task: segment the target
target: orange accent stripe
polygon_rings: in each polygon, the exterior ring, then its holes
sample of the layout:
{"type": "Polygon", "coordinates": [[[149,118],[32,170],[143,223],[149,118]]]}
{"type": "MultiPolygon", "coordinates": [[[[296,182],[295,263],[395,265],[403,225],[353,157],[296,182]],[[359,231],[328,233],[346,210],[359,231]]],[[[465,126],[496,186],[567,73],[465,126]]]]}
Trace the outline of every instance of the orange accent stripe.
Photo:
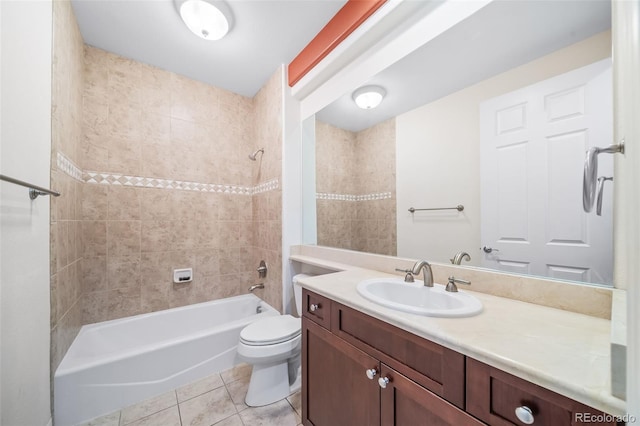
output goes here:
{"type": "Polygon", "coordinates": [[[290,87],[296,83],[369,17],[387,1],[385,0],[349,0],[313,39],[292,61],[288,66],[288,83],[290,87]]]}

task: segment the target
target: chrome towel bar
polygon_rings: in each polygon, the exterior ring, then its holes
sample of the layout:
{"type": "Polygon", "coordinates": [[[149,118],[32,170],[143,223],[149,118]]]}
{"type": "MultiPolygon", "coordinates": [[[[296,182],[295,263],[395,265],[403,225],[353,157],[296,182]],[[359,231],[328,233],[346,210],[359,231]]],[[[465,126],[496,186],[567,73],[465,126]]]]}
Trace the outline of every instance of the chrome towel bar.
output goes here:
{"type": "Polygon", "coordinates": [[[24,187],[29,188],[29,196],[32,201],[39,196],[53,195],[51,196],[57,197],[62,195],[58,192],[35,185],[27,183],[23,181],[6,176],[0,174],[0,180],[19,185],[24,187]]]}
{"type": "Polygon", "coordinates": [[[455,207],[437,208],[426,208],[418,209],[411,207],[407,210],[412,213],[416,211],[425,211],[446,210],[454,210],[461,211],[465,210],[463,205],[459,205],[455,207]]]}

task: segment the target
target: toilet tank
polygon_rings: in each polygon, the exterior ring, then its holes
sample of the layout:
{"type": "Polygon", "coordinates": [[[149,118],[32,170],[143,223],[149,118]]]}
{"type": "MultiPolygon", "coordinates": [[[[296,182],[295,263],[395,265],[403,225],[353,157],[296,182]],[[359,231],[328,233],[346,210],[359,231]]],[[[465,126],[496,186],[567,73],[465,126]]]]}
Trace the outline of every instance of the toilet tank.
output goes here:
{"type": "Polygon", "coordinates": [[[302,287],[297,283],[301,279],[314,276],[309,274],[297,274],[292,278],[296,309],[299,317],[302,315],[302,287]]]}

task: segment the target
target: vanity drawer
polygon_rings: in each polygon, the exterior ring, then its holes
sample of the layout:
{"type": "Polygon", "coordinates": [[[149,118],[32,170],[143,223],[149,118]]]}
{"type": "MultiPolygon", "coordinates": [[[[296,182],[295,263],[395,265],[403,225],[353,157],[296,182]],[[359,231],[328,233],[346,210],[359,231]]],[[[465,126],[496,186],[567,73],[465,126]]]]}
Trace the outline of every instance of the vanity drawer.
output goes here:
{"type": "Polygon", "coordinates": [[[331,300],[303,288],[302,301],[303,316],[309,319],[327,329],[330,329],[331,315],[331,300]]]}
{"type": "Polygon", "coordinates": [[[466,388],[467,412],[490,425],[498,426],[521,425],[525,424],[516,417],[516,409],[520,407],[527,407],[531,411],[535,425],[545,426],[602,425],[616,425],[616,422],[604,423],[582,421],[589,417],[593,418],[603,413],[580,403],[470,358],[467,358],[467,384],[466,388]]]}
{"type": "Polygon", "coordinates": [[[406,331],[333,301],[332,308],[331,331],[354,346],[379,359],[390,367],[458,407],[464,410],[464,356],[456,352],[424,339],[406,331]]]}

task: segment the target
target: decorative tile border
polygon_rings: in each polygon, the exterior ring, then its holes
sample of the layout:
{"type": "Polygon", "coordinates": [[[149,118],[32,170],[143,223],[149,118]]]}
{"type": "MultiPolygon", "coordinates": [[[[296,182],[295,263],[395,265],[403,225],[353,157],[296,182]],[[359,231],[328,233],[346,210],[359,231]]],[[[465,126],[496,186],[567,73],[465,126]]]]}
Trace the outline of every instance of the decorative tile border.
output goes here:
{"type": "Polygon", "coordinates": [[[213,184],[155,178],[151,178],[118,174],[94,172],[88,171],[84,173],[84,182],[92,184],[114,185],[163,189],[173,189],[193,191],[237,194],[244,195],[253,195],[253,187],[231,185],[213,184]]]}
{"type": "Polygon", "coordinates": [[[83,181],[83,174],[82,170],[78,167],[68,158],[61,152],[57,152],[56,161],[58,170],[62,171],[71,177],[79,181],[83,181]]]}
{"type": "Polygon", "coordinates": [[[217,184],[194,182],[126,175],[122,174],[87,171],[83,171],[62,153],[57,152],[57,168],[73,178],[85,183],[122,186],[165,189],[172,189],[205,192],[234,194],[243,195],[253,195],[279,189],[279,179],[274,179],[264,182],[252,187],[248,186],[217,184]]]}
{"type": "Polygon", "coordinates": [[[316,193],[316,199],[328,200],[347,201],[368,201],[388,199],[392,198],[392,192],[384,192],[382,193],[376,193],[359,195],[347,194],[325,193],[316,193]]]}
{"type": "Polygon", "coordinates": [[[261,183],[257,185],[252,188],[252,194],[256,194],[270,191],[275,190],[279,188],[279,183],[278,179],[272,179],[272,180],[262,183],[261,183]]]}

